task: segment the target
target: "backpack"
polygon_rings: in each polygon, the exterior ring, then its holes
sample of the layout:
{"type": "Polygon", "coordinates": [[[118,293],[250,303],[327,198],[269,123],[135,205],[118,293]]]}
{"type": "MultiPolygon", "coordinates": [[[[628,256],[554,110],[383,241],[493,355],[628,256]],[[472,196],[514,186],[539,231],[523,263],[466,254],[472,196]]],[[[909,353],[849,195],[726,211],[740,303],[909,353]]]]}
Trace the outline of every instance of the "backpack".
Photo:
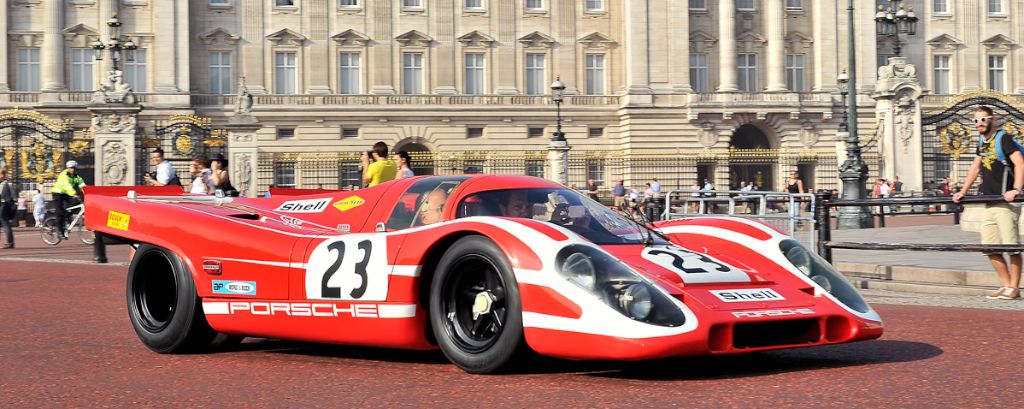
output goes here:
{"type": "MultiPolygon", "coordinates": [[[[997,155],[997,159],[1005,166],[1009,169],[1013,169],[1009,162],[1009,157],[1012,152],[1008,154],[1002,150],[1002,146],[1000,138],[1005,135],[1005,131],[999,130],[995,136],[994,146],[997,155]]],[[[1024,156],[1024,147],[1016,140],[1011,137],[1011,140],[1016,149],[1024,156]]],[[[979,147],[983,146],[984,142],[984,135],[979,135],[979,147]]]]}

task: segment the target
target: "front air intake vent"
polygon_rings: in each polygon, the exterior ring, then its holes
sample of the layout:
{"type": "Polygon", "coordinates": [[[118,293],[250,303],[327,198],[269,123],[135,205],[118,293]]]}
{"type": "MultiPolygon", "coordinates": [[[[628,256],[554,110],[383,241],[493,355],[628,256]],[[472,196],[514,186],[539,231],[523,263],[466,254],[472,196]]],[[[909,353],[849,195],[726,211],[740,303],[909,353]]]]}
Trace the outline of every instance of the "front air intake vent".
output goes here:
{"type": "Polygon", "coordinates": [[[821,339],[820,327],[818,319],[807,319],[748,323],[735,324],[733,332],[733,347],[739,349],[795,345],[805,345],[817,342],[821,339]]]}

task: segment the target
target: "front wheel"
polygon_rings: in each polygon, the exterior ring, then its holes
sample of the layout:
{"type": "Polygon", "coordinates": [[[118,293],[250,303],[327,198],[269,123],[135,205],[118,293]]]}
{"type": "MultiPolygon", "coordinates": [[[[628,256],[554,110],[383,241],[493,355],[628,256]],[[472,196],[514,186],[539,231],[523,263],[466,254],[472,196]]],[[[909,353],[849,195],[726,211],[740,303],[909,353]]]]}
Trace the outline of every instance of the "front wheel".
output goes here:
{"type": "Polygon", "coordinates": [[[78,230],[79,237],[82,243],[89,245],[95,244],[95,232],[86,228],[85,223],[84,216],[79,222],[75,229],[78,230]]]}
{"type": "Polygon", "coordinates": [[[456,241],[441,258],[431,284],[430,299],[430,318],[434,334],[442,351],[450,361],[467,372],[480,374],[491,373],[504,369],[524,347],[521,305],[517,284],[506,256],[491,240],[480,236],[469,236],[456,241]]]}
{"type": "Polygon", "coordinates": [[[62,239],[60,231],[56,217],[51,216],[45,218],[40,228],[41,237],[43,242],[52,246],[59,244],[62,239]]]}

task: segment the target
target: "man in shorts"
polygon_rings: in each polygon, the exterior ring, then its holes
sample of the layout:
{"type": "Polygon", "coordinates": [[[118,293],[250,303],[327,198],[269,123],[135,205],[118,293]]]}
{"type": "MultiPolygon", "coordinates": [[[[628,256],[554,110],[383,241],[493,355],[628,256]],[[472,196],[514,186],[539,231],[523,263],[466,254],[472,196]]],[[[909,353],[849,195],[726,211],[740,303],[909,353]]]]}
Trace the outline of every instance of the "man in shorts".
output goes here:
{"type": "MultiPolygon", "coordinates": [[[[995,115],[992,109],[986,106],[979,106],[972,115],[977,129],[983,137],[977,149],[977,155],[972,163],[963,187],[952,196],[953,203],[959,202],[966,194],[977,177],[981,175],[981,184],[977,192],[982,195],[1001,195],[1005,202],[986,204],[985,215],[981,228],[982,244],[1020,244],[1018,222],[1021,206],[1013,200],[1022,193],[1024,185],[1024,156],[1012,141],[1012,136],[997,130],[995,115]],[[999,160],[996,148],[998,142],[1007,158],[1006,164],[999,160]]],[[[1020,299],[1019,287],[1022,268],[1022,257],[1018,251],[1009,252],[1009,268],[1003,253],[987,253],[988,258],[1003,283],[1003,287],[986,297],[992,299],[1011,300],[1020,299]]]]}

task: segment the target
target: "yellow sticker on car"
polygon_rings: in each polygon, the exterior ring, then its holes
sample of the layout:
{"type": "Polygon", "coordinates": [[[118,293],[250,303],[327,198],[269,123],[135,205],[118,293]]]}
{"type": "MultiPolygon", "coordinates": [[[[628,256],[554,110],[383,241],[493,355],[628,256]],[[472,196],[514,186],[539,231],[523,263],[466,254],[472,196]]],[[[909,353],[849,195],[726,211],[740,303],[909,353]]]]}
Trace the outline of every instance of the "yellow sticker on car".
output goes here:
{"type": "Polygon", "coordinates": [[[350,196],[350,197],[342,199],[334,203],[333,206],[339,210],[343,212],[359,206],[365,203],[365,200],[357,196],[350,196]]]}
{"type": "Polygon", "coordinates": [[[130,215],[113,211],[109,211],[108,214],[107,226],[113,228],[125,231],[127,231],[129,226],[130,220],[130,215]]]}

